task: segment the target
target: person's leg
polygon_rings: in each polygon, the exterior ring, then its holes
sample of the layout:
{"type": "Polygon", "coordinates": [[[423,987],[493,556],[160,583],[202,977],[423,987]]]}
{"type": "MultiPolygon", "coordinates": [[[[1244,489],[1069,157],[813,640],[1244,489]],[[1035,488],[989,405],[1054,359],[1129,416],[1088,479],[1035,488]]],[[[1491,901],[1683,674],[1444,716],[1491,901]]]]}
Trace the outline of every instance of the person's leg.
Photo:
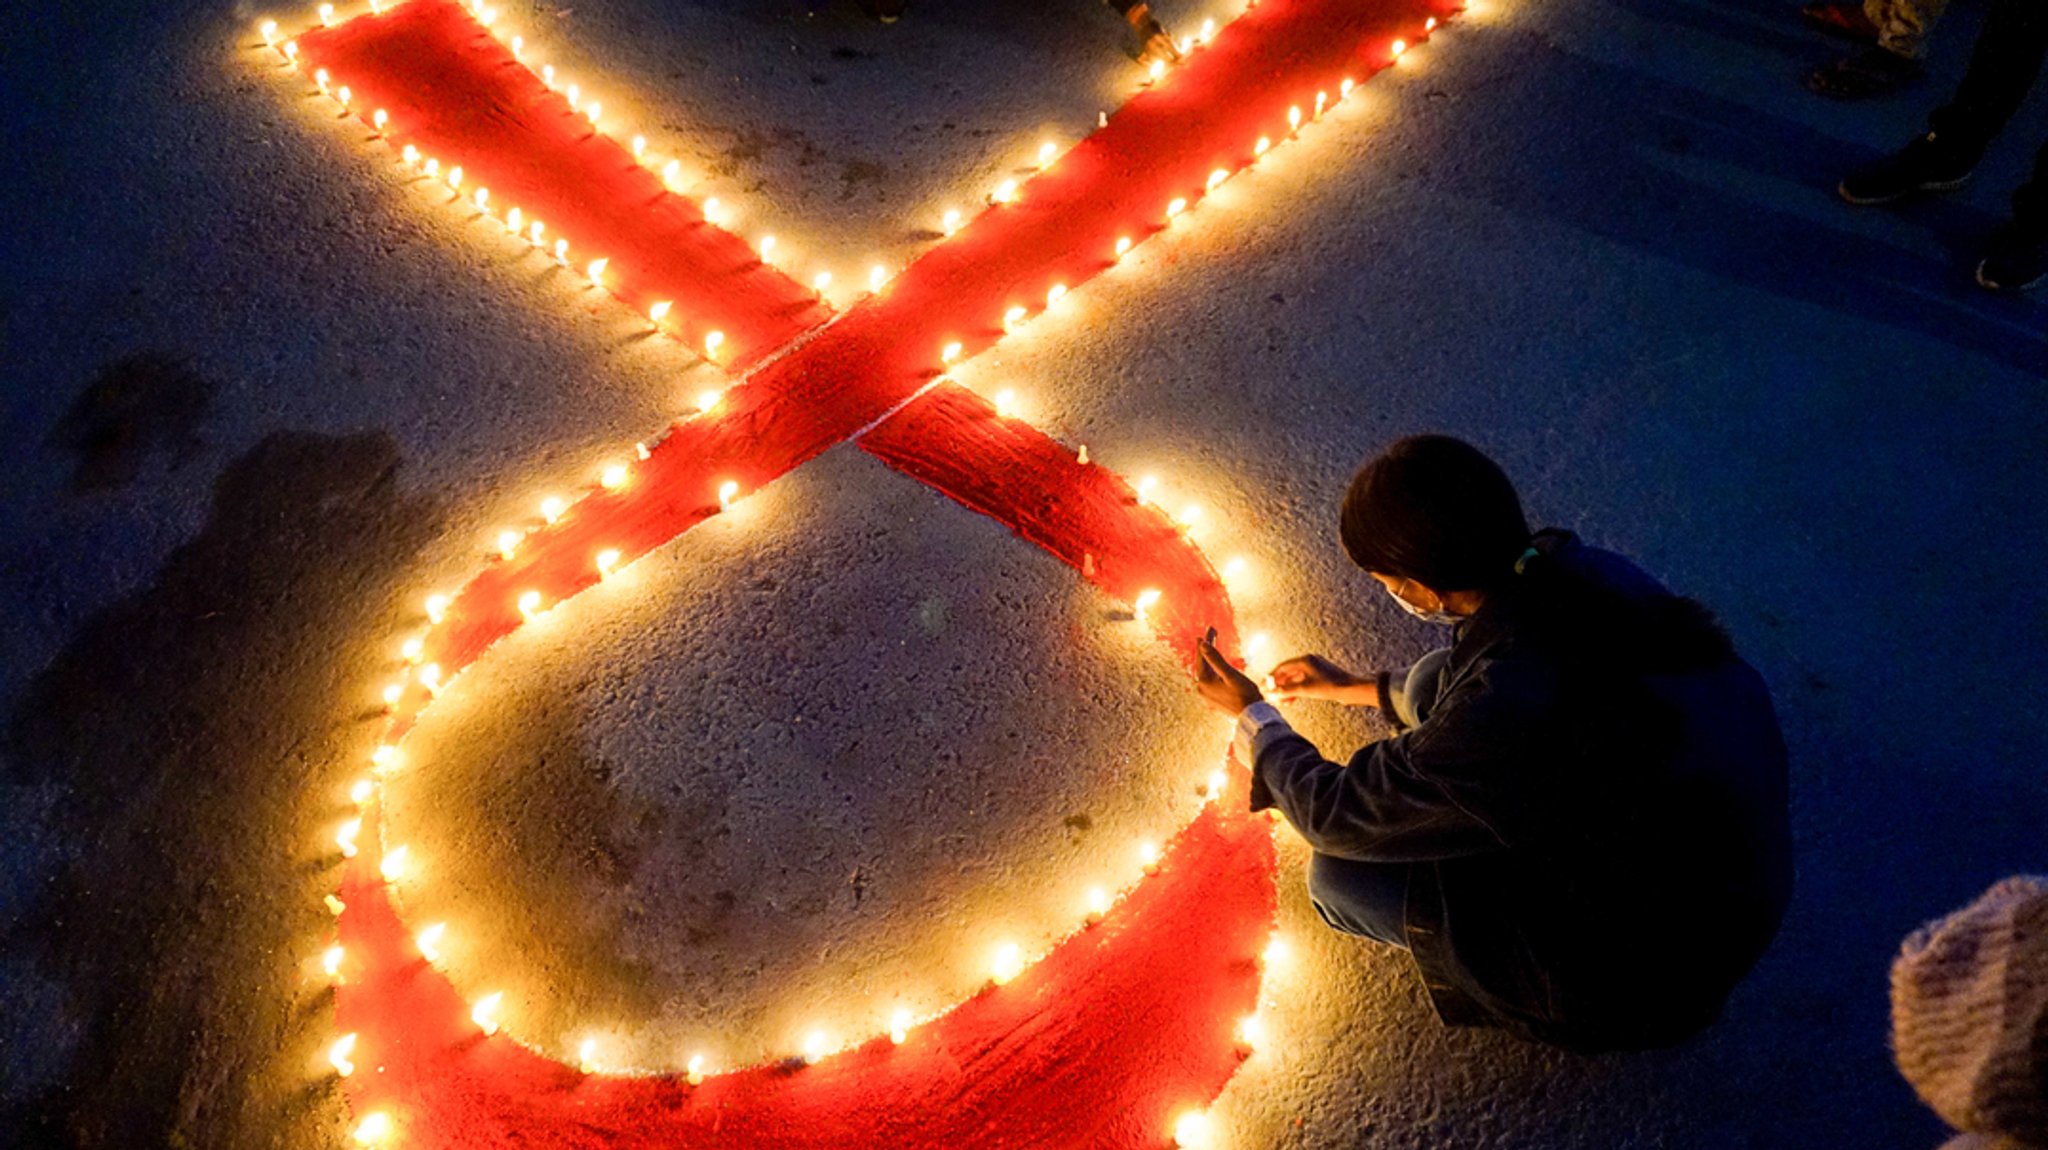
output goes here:
{"type": "Polygon", "coordinates": [[[1837,189],[1844,200],[1859,205],[1891,203],[1924,192],[1953,190],[1964,185],[1988,145],[2027,96],[2048,54],[2048,5],[2036,0],[1996,0],[1975,45],[1968,68],[1952,99],[1929,114],[1930,131],[1894,155],[1848,174],[1837,189]]]}
{"type": "Polygon", "coordinates": [[[2048,144],[2038,151],[2032,175],[2013,193],[2013,218],[1987,240],[1984,255],[1976,269],[1975,277],[1981,286],[1996,291],[2019,291],[2035,287],[2048,280],[2048,144]]]}
{"type": "Polygon", "coordinates": [[[1404,948],[1405,904],[1411,864],[1365,863],[1317,853],[1312,856],[1308,870],[1308,885],[1313,906],[1326,924],[1339,931],[1404,948]]]}
{"type": "Polygon", "coordinates": [[[1403,728],[1418,726],[1427,716],[1435,703],[1442,669],[1450,656],[1449,647],[1428,652],[1404,672],[1394,672],[1389,683],[1389,694],[1395,717],[1403,728]]]}
{"type": "Polygon", "coordinates": [[[1995,0],[1974,48],[1968,67],[1952,99],[1929,115],[1929,141],[1968,155],[1973,164],[2022,103],[2035,82],[2048,51],[2048,6],[2037,0],[1995,0]]]}

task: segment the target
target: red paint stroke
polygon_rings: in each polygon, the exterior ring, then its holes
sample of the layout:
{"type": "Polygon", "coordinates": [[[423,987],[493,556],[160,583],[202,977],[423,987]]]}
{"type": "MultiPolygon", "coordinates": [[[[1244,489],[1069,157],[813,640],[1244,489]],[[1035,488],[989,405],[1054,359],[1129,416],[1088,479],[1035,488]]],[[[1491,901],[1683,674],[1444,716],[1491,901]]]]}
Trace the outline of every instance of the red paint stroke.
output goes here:
{"type": "MultiPolygon", "coordinates": [[[[1185,659],[1206,625],[1235,645],[1225,590],[1198,550],[1115,476],[949,382],[933,387],[940,345],[958,341],[970,357],[1001,337],[999,317],[1014,305],[1040,311],[1052,284],[1073,288],[1111,266],[1115,241],[1161,230],[1168,199],[1200,200],[1211,171],[1243,168],[1258,137],[1288,138],[1287,110],[1386,66],[1393,38],[1423,39],[1423,19],[1451,12],[1435,0],[1267,0],[1023,187],[831,324],[816,297],[767,266],[580,117],[449,0],[418,0],[299,38],[307,68],[326,67],[355,91],[355,109],[390,111],[389,140],[465,166],[468,181],[570,238],[575,262],[608,256],[607,287],[637,310],[673,299],[682,333],[727,332],[730,368],[749,372],[712,414],[678,422],[618,490],[595,490],[469,583],[426,639],[426,657],[452,676],[521,622],[518,597],[535,590],[549,606],[597,582],[596,554],[615,549],[627,563],[719,512],[719,484],[754,490],[849,437],[888,465],[1013,528],[1121,599],[1160,589],[1155,631],[1185,659]]],[[[336,1014],[378,1072],[349,1079],[357,1111],[389,1109],[413,1146],[1159,1146],[1175,1112],[1213,1099],[1237,1065],[1230,1026],[1257,1007],[1257,953],[1273,918],[1272,849],[1265,822],[1243,813],[1243,779],[1178,835],[1162,868],[1132,891],[1103,924],[1070,937],[1013,984],[977,996],[893,1048],[885,1038],[803,1069],[755,1068],[689,1087],[676,1079],[583,1075],[474,1027],[456,991],[418,959],[367,850],[345,872],[341,934],[352,955],[336,1014]]],[[[388,738],[398,740],[430,697],[416,685],[400,700],[388,738]]],[[[379,842],[373,811],[364,839],[379,842]]]]}
{"type": "Polygon", "coordinates": [[[358,1114],[382,1108],[397,1122],[401,1147],[459,1147],[948,1148],[1144,1147],[1161,1145],[1179,1112],[1203,1105],[1221,1091],[1240,1061],[1232,1031],[1239,1016],[1255,1010],[1260,974],[1257,956],[1271,926],[1273,849],[1267,820],[1245,816],[1242,783],[1179,832],[1160,867],[1094,925],[1080,930],[1007,986],[986,989],[936,1020],[912,1029],[900,1048],[883,1035],[811,1066],[779,1063],[711,1077],[692,1088],[682,1076],[634,1077],[582,1073],[471,1024],[468,1004],[415,951],[368,851],[345,867],[341,940],[349,957],[336,998],[337,1026],[358,1035],[358,1071],[347,1083],[358,1114]]]}

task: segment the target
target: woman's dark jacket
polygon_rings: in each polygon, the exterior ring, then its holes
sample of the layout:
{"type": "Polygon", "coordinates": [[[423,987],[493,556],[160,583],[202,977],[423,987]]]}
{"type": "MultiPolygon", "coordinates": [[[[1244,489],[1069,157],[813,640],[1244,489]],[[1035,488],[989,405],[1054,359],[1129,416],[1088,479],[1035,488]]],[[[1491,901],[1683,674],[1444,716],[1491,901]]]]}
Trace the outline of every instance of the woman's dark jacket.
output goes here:
{"type": "MultiPolygon", "coordinates": [[[[1791,893],[1791,863],[1785,749],[1761,676],[1733,655],[1677,673],[1643,674],[1589,664],[1555,628],[1533,628],[1528,593],[1510,586],[1459,627],[1433,709],[1418,727],[1368,745],[1343,766],[1325,760],[1308,740],[1290,732],[1256,743],[1252,809],[1278,808],[1317,851],[1351,860],[1411,864],[1405,938],[1440,1014],[1447,1023],[1496,1025],[1547,1042],[1586,1051],[1668,1045],[1706,1027],[1773,937],[1791,893]]],[[[1545,557],[1640,602],[1670,594],[1633,564],[1558,532],[1539,540],[1545,557]]]]}

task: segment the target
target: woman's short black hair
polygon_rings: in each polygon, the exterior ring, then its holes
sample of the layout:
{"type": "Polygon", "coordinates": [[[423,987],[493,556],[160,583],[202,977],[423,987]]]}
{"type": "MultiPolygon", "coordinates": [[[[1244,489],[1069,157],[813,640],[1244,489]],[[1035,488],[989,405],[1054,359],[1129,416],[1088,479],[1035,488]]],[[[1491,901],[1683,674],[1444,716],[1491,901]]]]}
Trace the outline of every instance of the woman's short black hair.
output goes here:
{"type": "Polygon", "coordinates": [[[1340,536],[1353,562],[1365,571],[1413,580],[1438,592],[1489,588],[1511,575],[1531,536],[1515,488],[1498,465],[1472,445],[1445,435],[1419,435],[1401,439],[1362,466],[1352,480],[1340,510],[1340,536]]]}

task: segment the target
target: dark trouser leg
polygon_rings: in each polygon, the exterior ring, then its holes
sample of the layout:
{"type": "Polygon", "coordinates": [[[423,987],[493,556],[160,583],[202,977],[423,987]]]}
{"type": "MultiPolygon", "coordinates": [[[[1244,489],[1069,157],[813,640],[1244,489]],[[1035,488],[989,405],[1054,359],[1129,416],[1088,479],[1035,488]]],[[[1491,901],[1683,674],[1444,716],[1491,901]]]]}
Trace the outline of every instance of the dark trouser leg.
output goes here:
{"type": "Polygon", "coordinates": [[[1339,931],[1405,948],[1405,905],[1411,864],[1364,863],[1317,853],[1312,856],[1308,872],[1308,884],[1313,905],[1326,924],[1339,931]]]}
{"type": "Polygon", "coordinates": [[[2021,232],[2036,239],[2048,239],[2048,143],[2039,150],[2031,177],[2015,191],[2012,198],[2014,226],[2021,232]]]}
{"type": "Polygon", "coordinates": [[[1929,121],[1936,143],[1975,160],[2026,98],[2048,54],[2048,5],[2039,0],[1996,0],[1975,45],[1968,68],[1952,100],[1932,113],[1929,121]]]}

